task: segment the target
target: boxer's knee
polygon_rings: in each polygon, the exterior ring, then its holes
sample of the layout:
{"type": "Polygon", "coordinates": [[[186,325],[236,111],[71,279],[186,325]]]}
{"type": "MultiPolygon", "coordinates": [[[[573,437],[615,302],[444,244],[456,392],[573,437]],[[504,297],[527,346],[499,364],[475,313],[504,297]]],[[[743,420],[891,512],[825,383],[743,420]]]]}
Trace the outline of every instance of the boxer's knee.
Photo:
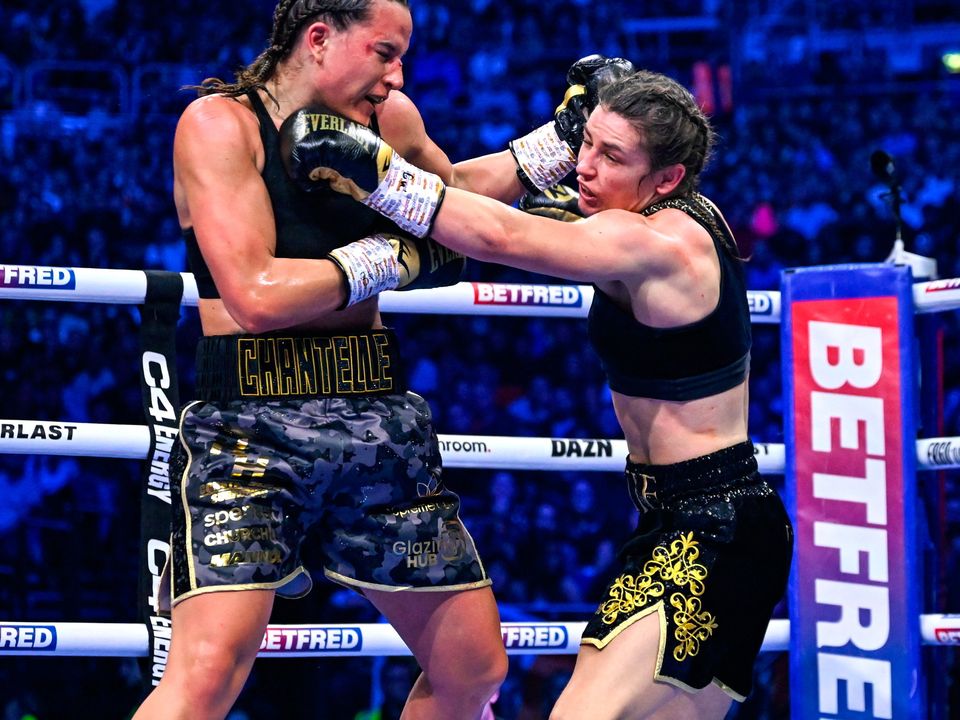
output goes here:
{"type": "Polygon", "coordinates": [[[462,647],[451,646],[449,650],[433,660],[425,671],[426,678],[434,692],[438,695],[468,697],[475,698],[481,705],[486,702],[501,685],[506,676],[508,665],[507,655],[502,644],[497,636],[486,641],[470,645],[468,652],[462,647]]]}
{"type": "Polygon", "coordinates": [[[172,649],[164,681],[176,686],[185,703],[204,708],[229,707],[241,690],[256,656],[256,650],[251,651],[248,643],[230,643],[208,638],[195,638],[182,641],[172,649]]]}

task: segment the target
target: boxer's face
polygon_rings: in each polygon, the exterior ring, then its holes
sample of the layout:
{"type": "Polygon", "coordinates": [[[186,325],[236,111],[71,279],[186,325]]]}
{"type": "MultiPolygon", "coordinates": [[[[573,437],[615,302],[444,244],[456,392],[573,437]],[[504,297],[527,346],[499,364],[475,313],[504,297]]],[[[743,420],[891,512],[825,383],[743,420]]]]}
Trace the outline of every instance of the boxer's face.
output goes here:
{"type": "Polygon", "coordinates": [[[585,128],[584,141],[578,158],[577,169],[580,198],[580,209],[588,216],[607,209],[622,209],[637,212],[654,202],[665,189],[664,180],[667,175],[676,174],[678,167],[682,179],[682,166],[655,170],[641,134],[623,117],[606,109],[601,104],[590,116],[585,128]]]}
{"type": "Polygon", "coordinates": [[[351,119],[366,124],[373,113],[375,106],[383,102],[391,91],[403,87],[402,58],[409,46],[412,29],[412,19],[408,8],[392,0],[374,0],[369,18],[363,22],[358,22],[341,31],[331,28],[323,40],[318,57],[320,68],[319,90],[326,106],[351,119]]]}

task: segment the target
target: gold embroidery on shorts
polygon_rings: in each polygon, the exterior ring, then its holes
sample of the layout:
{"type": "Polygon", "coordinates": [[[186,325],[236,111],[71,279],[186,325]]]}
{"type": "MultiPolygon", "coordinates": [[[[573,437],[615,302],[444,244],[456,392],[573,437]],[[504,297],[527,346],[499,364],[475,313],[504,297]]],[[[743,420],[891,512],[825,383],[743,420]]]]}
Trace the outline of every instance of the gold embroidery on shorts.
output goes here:
{"type": "Polygon", "coordinates": [[[673,618],[677,628],[674,634],[679,644],[674,648],[673,655],[676,660],[681,662],[688,657],[696,656],[700,649],[700,644],[708,639],[717,627],[715,620],[711,613],[701,610],[701,599],[695,596],[687,597],[678,592],[673,594],[670,599],[671,605],[677,609],[673,618]]]}
{"type": "Polygon", "coordinates": [[[661,545],[654,548],[650,559],[644,565],[642,572],[635,575],[625,574],[616,579],[611,586],[608,600],[601,605],[602,621],[608,625],[613,625],[621,614],[628,614],[649,604],[653,599],[662,597],[665,589],[664,582],[671,582],[681,589],[670,596],[670,603],[676,610],[673,617],[676,627],[674,636],[678,643],[672,654],[679,661],[698,655],[702,641],[706,641],[717,627],[716,618],[709,612],[702,610],[700,597],[704,592],[708,568],[696,561],[700,555],[699,544],[691,532],[670,542],[669,546],[661,545]]]}
{"type": "Polygon", "coordinates": [[[691,532],[672,541],[668,549],[663,545],[658,546],[653,550],[651,559],[644,566],[643,574],[652,576],[657,574],[665,581],[671,581],[681,587],[688,586],[691,593],[697,596],[702,595],[704,591],[704,581],[707,575],[707,570],[705,566],[695,562],[699,555],[698,542],[693,539],[693,533],[691,532]]]}
{"type": "Polygon", "coordinates": [[[611,626],[620,614],[628,614],[647,605],[652,599],[661,597],[664,592],[664,585],[643,574],[634,576],[625,574],[615,580],[610,590],[610,599],[602,604],[600,610],[604,614],[603,622],[611,626]]]}

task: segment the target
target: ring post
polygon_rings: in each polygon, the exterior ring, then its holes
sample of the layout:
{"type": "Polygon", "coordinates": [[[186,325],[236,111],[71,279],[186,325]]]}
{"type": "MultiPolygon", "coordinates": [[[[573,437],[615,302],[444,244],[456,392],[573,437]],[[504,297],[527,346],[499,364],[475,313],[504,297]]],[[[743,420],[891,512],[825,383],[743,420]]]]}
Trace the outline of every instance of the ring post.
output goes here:
{"type": "Polygon", "coordinates": [[[148,629],[149,656],[141,662],[145,692],[158,685],[166,667],[172,634],[171,621],[162,596],[169,593],[169,587],[161,581],[162,572],[170,557],[171,510],[170,463],[179,430],[178,422],[179,396],[177,377],[177,359],[175,334],[183,291],[183,283],[179,274],[165,271],[148,271],[145,301],[141,308],[141,366],[140,378],[142,405],[150,440],[147,457],[142,470],[141,491],[141,512],[140,571],[138,597],[141,618],[148,629]]]}
{"type": "Polygon", "coordinates": [[[797,537],[790,586],[791,650],[791,716],[794,720],[846,718],[926,718],[926,699],[920,661],[920,553],[917,540],[915,363],[912,350],[914,314],[910,268],[881,264],[866,264],[797,269],[782,273],[784,379],[787,493],[797,537]]]}
{"type": "MultiPolygon", "coordinates": [[[[948,609],[947,581],[949,577],[950,542],[948,538],[946,471],[937,471],[918,474],[918,500],[923,511],[920,516],[924,521],[921,539],[924,555],[923,576],[925,585],[922,606],[926,611],[945,613],[948,609]]],[[[916,352],[920,377],[918,435],[925,437],[941,437],[945,434],[944,421],[944,325],[942,313],[916,315],[916,352]]],[[[949,674],[943,670],[950,666],[956,654],[951,648],[939,647],[926,650],[923,657],[930,711],[929,720],[947,720],[946,710],[949,706],[949,674]]]]}

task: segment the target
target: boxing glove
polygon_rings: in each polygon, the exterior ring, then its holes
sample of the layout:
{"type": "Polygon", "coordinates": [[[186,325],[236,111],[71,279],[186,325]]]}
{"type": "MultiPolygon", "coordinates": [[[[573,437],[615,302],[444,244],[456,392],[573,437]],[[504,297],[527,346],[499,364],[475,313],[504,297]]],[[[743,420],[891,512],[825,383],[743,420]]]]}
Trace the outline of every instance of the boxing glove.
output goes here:
{"type": "Polygon", "coordinates": [[[466,266],[465,256],[438,243],[431,238],[419,238],[412,236],[407,237],[394,234],[388,237],[396,250],[401,272],[400,281],[396,289],[401,290],[425,289],[449,286],[458,283],[466,266]]]}
{"type": "Polygon", "coordinates": [[[518,207],[524,212],[566,222],[574,222],[584,218],[578,204],[579,198],[579,193],[564,185],[558,184],[536,194],[527,193],[520,199],[518,207]]]}
{"type": "Polygon", "coordinates": [[[420,169],[405,161],[384,141],[368,127],[339,116],[321,105],[300,109],[286,119],[280,129],[281,156],[288,174],[299,186],[308,191],[328,188],[350,196],[392,220],[405,231],[419,238],[427,236],[445,191],[445,185],[438,176],[420,169]]]}
{"type": "Polygon", "coordinates": [[[347,297],[340,310],[387,290],[407,290],[439,287],[455,284],[459,279],[465,266],[465,257],[440,245],[429,238],[417,238],[391,233],[381,233],[360,239],[331,251],[327,256],[342,271],[347,291],[347,297]]]}
{"type": "Polygon", "coordinates": [[[534,194],[557,183],[575,168],[577,155],[583,140],[583,130],[590,112],[597,106],[600,87],[635,72],[632,62],[622,58],[608,58],[598,55],[590,55],[577,61],[567,71],[568,88],[561,104],[557,107],[553,120],[522,137],[510,142],[509,147],[517,164],[517,175],[526,188],[534,194]]]}
{"type": "Polygon", "coordinates": [[[635,66],[628,60],[619,57],[609,58],[595,54],[580,59],[569,67],[566,78],[569,87],[563,101],[554,112],[558,135],[577,153],[583,141],[583,131],[586,120],[599,103],[599,92],[602,87],[636,72],[635,66]]]}

